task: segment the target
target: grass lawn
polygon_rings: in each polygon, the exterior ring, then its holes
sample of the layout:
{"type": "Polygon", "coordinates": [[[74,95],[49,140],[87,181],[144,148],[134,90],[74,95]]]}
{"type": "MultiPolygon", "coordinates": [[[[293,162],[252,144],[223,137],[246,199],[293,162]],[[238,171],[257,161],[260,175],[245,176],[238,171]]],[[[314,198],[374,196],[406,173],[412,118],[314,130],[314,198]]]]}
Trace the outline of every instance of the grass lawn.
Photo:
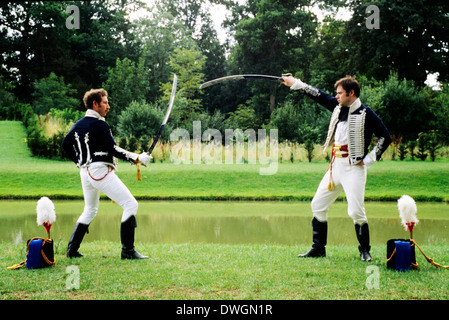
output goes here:
{"type": "MultiPolygon", "coordinates": [[[[417,261],[420,266],[419,270],[400,272],[387,269],[385,263],[385,246],[374,246],[371,251],[375,259],[372,263],[360,262],[356,246],[329,246],[327,258],[305,259],[297,258],[297,254],[305,251],[309,247],[266,245],[168,244],[136,244],[139,251],[150,255],[150,260],[130,261],[119,260],[120,244],[112,242],[99,241],[83,244],[83,259],[70,259],[65,257],[66,248],[57,248],[56,265],[46,269],[29,270],[25,268],[7,271],[5,267],[19,262],[17,257],[25,257],[24,245],[0,244],[0,299],[140,299],[180,299],[271,300],[295,300],[300,299],[323,300],[430,299],[437,300],[449,298],[449,278],[445,269],[435,267],[426,262],[417,250],[417,261]],[[75,266],[79,272],[79,287],[72,281],[69,266],[75,266]]],[[[443,263],[449,264],[449,254],[446,246],[436,245],[425,249],[426,254],[443,263]]]]}

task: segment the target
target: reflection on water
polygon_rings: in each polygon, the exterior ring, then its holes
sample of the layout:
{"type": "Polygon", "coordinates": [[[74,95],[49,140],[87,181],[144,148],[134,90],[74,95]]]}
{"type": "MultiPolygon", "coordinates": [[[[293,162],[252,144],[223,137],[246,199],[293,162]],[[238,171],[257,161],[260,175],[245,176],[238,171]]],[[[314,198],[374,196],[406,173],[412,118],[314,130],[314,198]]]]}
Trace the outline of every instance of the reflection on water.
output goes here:
{"type": "MultiPolygon", "coordinates": [[[[252,202],[147,202],[139,201],[138,227],[136,233],[136,241],[141,242],[166,243],[224,243],[229,244],[252,243],[260,243],[290,245],[310,245],[312,236],[311,217],[308,213],[310,207],[310,203],[293,203],[273,202],[268,203],[252,202]]],[[[21,243],[34,236],[46,237],[46,233],[43,227],[37,226],[35,211],[36,201],[0,201],[0,217],[3,221],[0,225],[0,240],[21,243]]],[[[408,234],[401,225],[397,213],[396,203],[374,204],[366,203],[367,212],[375,210],[369,206],[382,206],[383,210],[392,210],[391,218],[379,217],[369,217],[371,244],[385,244],[388,239],[397,238],[407,238],[408,234]]],[[[101,203],[99,213],[90,226],[90,233],[86,235],[85,241],[104,240],[119,241],[121,210],[118,206],[105,201],[101,203]]],[[[432,206],[435,211],[446,211],[446,218],[425,218],[426,213],[421,211],[420,221],[414,233],[415,238],[419,244],[448,243],[449,220],[447,216],[448,205],[441,204],[441,210],[432,206]]],[[[57,241],[68,241],[76,221],[83,208],[83,201],[61,201],[56,203],[57,220],[52,229],[51,237],[57,241]]],[[[329,214],[329,228],[328,245],[357,244],[354,226],[350,218],[338,212],[347,210],[345,204],[335,204],[337,213],[333,215],[329,214]]]]}

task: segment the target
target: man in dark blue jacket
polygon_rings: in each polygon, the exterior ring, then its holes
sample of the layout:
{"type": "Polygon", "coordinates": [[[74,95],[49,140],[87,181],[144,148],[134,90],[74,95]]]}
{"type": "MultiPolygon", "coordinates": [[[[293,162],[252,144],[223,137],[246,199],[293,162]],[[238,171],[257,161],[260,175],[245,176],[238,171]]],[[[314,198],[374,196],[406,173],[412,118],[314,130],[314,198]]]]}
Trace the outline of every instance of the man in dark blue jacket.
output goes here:
{"type": "Polygon", "coordinates": [[[112,136],[111,131],[104,118],[110,109],[107,93],[104,89],[93,89],[85,93],[83,101],[87,109],[86,115],[75,124],[63,140],[62,146],[66,154],[79,168],[85,203],[84,211],[78,219],[69,242],[67,256],[71,258],[83,256],[78,251],[82,240],[91,222],[97,214],[101,192],[120,205],[123,209],[120,232],[122,245],[121,259],[136,259],[149,258],[142,255],[134,249],[134,233],[136,226],[136,215],[138,207],[138,203],[129,190],[117,176],[115,172],[117,168],[117,158],[128,161],[133,164],[141,163],[145,166],[149,163],[151,156],[145,153],[138,154],[127,151],[117,146],[112,136]]]}
{"type": "Polygon", "coordinates": [[[339,80],[335,83],[336,93],[334,97],[291,76],[283,77],[283,84],[304,93],[332,112],[327,136],[323,152],[332,142],[332,154],[330,167],[323,178],[311,203],[313,215],[312,223],[313,233],[313,247],[306,253],[298,256],[303,257],[320,257],[325,256],[325,246],[327,242],[327,214],[330,207],[344,189],[348,204],[348,214],[353,220],[359,245],[360,256],[362,261],[371,261],[368,220],[365,213],[364,202],[367,168],[371,167],[373,163],[379,160],[392,141],[389,132],[381,120],[370,107],[363,105],[359,99],[360,87],[355,78],[348,76],[339,80]],[[373,150],[369,151],[368,147],[372,141],[373,135],[377,137],[378,141],[373,150]]]}

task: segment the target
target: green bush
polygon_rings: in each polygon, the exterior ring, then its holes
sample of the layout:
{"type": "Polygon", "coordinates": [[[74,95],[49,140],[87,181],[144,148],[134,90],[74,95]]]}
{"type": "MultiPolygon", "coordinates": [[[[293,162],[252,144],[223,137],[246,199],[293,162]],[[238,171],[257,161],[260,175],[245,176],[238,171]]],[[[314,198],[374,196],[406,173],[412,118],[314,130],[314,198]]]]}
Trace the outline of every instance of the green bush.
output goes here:
{"type": "Polygon", "coordinates": [[[230,113],[228,118],[225,120],[225,124],[226,128],[231,129],[240,129],[244,131],[248,129],[255,129],[260,128],[261,122],[260,118],[256,114],[254,109],[245,105],[239,105],[236,111],[230,113]]]}
{"type": "Polygon", "coordinates": [[[431,119],[431,115],[429,110],[429,106],[425,103],[425,97],[422,90],[413,83],[415,82],[397,78],[397,74],[391,74],[389,78],[386,80],[382,89],[382,108],[377,111],[379,115],[389,130],[391,134],[399,138],[401,137],[407,140],[416,139],[418,133],[429,129],[427,121],[421,121],[424,119],[431,119]]]}
{"type": "Polygon", "coordinates": [[[47,140],[41,129],[37,126],[29,126],[27,129],[27,138],[28,146],[30,150],[34,157],[35,156],[48,157],[48,147],[47,140]]]}
{"type": "Polygon", "coordinates": [[[66,123],[75,122],[85,116],[85,112],[83,111],[74,110],[69,108],[60,109],[52,108],[49,113],[53,116],[60,119],[63,119],[66,123]]]}
{"type": "Polygon", "coordinates": [[[294,142],[303,143],[308,142],[308,144],[323,141],[326,136],[331,113],[327,110],[308,98],[304,99],[302,97],[297,101],[289,100],[282,106],[274,110],[272,114],[269,126],[272,128],[277,128],[280,141],[288,140],[294,142]]]}
{"type": "Polygon", "coordinates": [[[293,142],[302,141],[298,130],[301,124],[301,118],[298,109],[290,100],[281,107],[274,110],[271,116],[271,125],[278,129],[278,134],[281,141],[288,140],[293,142]]]}
{"type": "Polygon", "coordinates": [[[17,120],[20,116],[20,114],[17,103],[17,99],[11,91],[15,88],[12,84],[6,81],[5,82],[0,74],[0,119],[5,120],[17,120]]]}
{"type": "Polygon", "coordinates": [[[66,108],[75,110],[80,103],[79,100],[73,97],[76,93],[76,90],[71,88],[71,84],[64,84],[64,77],[59,77],[52,72],[48,77],[35,82],[34,85],[34,91],[32,95],[34,99],[33,104],[33,110],[38,114],[47,114],[52,109],[62,109],[66,108]]]}
{"type": "MultiPolygon", "coordinates": [[[[120,137],[135,137],[138,139],[145,136],[155,137],[156,136],[161,125],[165,114],[157,104],[151,104],[141,101],[143,102],[132,101],[128,108],[119,115],[118,120],[117,130],[119,133],[120,137]]],[[[162,141],[167,141],[171,130],[171,124],[167,122],[167,126],[162,133],[161,138],[162,141]]]]}

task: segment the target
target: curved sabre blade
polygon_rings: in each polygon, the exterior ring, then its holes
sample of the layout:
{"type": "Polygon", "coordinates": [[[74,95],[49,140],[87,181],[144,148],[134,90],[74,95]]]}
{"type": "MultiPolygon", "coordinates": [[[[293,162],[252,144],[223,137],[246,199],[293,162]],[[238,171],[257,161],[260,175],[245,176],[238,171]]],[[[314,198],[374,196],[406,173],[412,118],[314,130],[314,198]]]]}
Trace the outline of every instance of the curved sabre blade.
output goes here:
{"type": "Polygon", "coordinates": [[[244,74],[242,75],[235,75],[227,76],[211,80],[201,84],[199,88],[202,89],[227,80],[244,79],[259,79],[278,80],[282,80],[282,77],[268,75],[254,74],[244,74]]]}
{"type": "Polygon", "coordinates": [[[164,118],[163,123],[165,125],[167,121],[170,114],[171,110],[173,106],[175,96],[177,87],[177,77],[175,73],[174,77],[172,89],[169,105],[168,109],[164,118]]]}
{"type": "Polygon", "coordinates": [[[166,113],[161,126],[158,132],[156,137],[153,142],[148,152],[150,156],[152,152],[158,141],[168,119],[171,112],[173,106],[176,93],[177,85],[177,78],[176,73],[174,76],[172,90],[169,105],[166,113]]]}

